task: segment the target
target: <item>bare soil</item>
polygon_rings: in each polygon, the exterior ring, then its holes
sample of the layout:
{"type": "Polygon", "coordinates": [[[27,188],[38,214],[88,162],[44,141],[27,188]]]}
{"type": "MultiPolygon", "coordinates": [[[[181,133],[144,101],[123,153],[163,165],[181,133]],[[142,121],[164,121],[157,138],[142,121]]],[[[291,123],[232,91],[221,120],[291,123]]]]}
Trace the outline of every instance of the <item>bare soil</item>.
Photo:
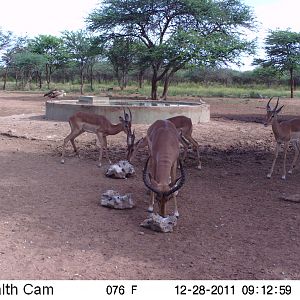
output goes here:
{"type": "MultiPolygon", "coordinates": [[[[298,167],[285,181],[281,180],[282,156],[279,157],[272,179],[265,178],[273,158],[274,143],[271,128],[262,126],[265,111],[266,99],[206,99],[211,106],[211,123],[194,125],[194,136],[200,145],[203,166],[202,170],[196,170],[195,155],[191,148],[186,164],[187,181],[178,195],[180,217],[173,233],[157,233],[140,227],[140,223],[147,217],[148,196],[142,180],[142,171],[147,155],[146,149],[139,152],[134,162],[137,176],[124,180],[110,179],[104,175],[108,164],[105,158],[102,169],[96,166],[98,152],[93,134],[86,134],[76,139],[82,157],[74,157],[69,144],[65,165],[60,164],[62,140],[69,132],[68,122],[49,121],[44,119],[45,99],[40,94],[0,92],[0,165],[1,169],[0,186],[0,279],[296,279],[300,280],[300,203],[296,201],[283,201],[282,197],[295,197],[300,191],[300,171],[298,167]],[[131,193],[137,207],[130,210],[118,210],[108,209],[99,205],[101,194],[110,188],[123,193],[131,193]]],[[[110,154],[115,162],[125,158],[126,135],[122,133],[108,138],[110,154]]],[[[285,99],[282,118],[300,115],[300,100],[285,99]]],[[[147,130],[146,125],[134,125],[137,137],[141,137],[147,130]]],[[[288,154],[288,164],[292,161],[293,153],[292,148],[288,154]]],[[[172,214],[172,202],[168,207],[172,214]]]]}

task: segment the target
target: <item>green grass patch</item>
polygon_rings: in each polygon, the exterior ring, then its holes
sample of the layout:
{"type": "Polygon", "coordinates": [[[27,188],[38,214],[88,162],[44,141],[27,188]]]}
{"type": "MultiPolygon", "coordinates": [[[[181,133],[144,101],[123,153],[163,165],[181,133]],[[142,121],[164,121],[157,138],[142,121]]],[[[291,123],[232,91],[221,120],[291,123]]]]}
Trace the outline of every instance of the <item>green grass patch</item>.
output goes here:
{"type": "MultiPolygon", "coordinates": [[[[207,84],[185,83],[180,83],[175,85],[171,84],[168,92],[168,96],[185,97],[213,97],[236,98],[266,98],[274,96],[275,97],[290,98],[290,93],[288,86],[267,87],[262,85],[240,86],[226,86],[218,84],[207,84]]],[[[84,84],[84,94],[96,95],[107,92],[108,89],[113,88],[112,94],[129,95],[133,95],[141,97],[150,98],[151,92],[151,84],[145,84],[141,89],[134,83],[129,84],[125,89],[121,91],[116,82],[109,82],[100,84],[94,83],[92,91],[90,84],[84,84]]],[[[68,93],[80,93],[80,84],[76,83],[51,83],[50,89],[56,88],[65,90],[68,93]]],[[[44,83],[42,90],[34,84],[29,85],[24,91],[40,92],[43,93],[49,90],[44,83]]],[[[21,90],[20,88],[16,88],[15,82],[8,82],[6,86],[6,90],[11,91],[21,90]]],[[[294,97],[300,97],[300,91],[294,91],[294,97]]],[[[163,87],[159,85],[158,90],[158,95],[161,95],[163,87]]]]}

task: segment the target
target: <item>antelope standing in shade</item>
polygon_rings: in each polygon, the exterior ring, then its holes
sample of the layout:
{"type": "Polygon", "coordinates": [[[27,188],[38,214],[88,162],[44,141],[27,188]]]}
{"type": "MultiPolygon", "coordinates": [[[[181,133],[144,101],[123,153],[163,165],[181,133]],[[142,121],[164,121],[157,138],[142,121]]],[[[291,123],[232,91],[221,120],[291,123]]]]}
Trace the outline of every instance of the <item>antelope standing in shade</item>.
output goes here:
{"type": "Polygon", "coordinates": [[[281,178],[285,180],[286,178],[286,161],[287,151],[291,141],[295,150],[295,155],[290,169],[287,173],[292,174],[294,167],[295,169],[297,159],[298,159],[300,149],[299,145],[300,133],[300,118],[294,118],[287,120],[279,122],[278,119],[278,115],[284,106],[284,105],[278,108],[279,102],[279,97],[278,97],[276,105],[272,110],[270,103],[273,97],[269,99],[266,108],[266,119],[264,125],[267,126],[272,123],[272,128],[274,135],[276,141],[275,154],[272,165],[270,171],[267,175],[268,178],[271,178],[273,171],[278,155],[281,143],[283,146],[284,151],[283,166],[283,173],[281,178]]]}
{"type": "Polygon", "coordinates": [[[129,116],[124,110],[124,117],[120,116],[118,124],[112,124],[106,117],[102,115],[98,115],[94,113],[86,112],[77,112],[69,118],[69,123],[71,128],[71,132],[64,140],[62,154],[61,159],[61,163],[64,163],[65,149],[66,144],[70,141],[76,154],[79,154],[74,141],[74,139],[83,133],[87,132],[96,134],[99,146],[99,153],[98,166],[101,167],[102,155],[103,151],[101,146],[105,147],[106,157],[111,164],[111,160],[109,159],[107,147],[107,136],[111,135],[115,135],[123,131],[128,135],[131,135],[131,131],[132,115],[129,109],[129,116]]]}
{"type": "Polygon", "coordinates": [[[179,156],[180,147],[179,142],[180,139],[179,134],[174,124],[167,120],[158,120],[149,127],[146,138],[148,145],[150,155],[145,165],[143,172],[143,180],[146,186],[151,190],[150,203],[148,210],[151,214],[154,209],[154,201],[155,193],[159,204],[159,213],[162,217],[166,217],[166,203],[172,196],[175,203],[175,209],[174,214],[178,217],[179,215],[177,206],[176,193],[182,186],[185,180],[185,176],[182,164],[179,160],[181,176],[176,179],[177,163],[179,156]]]}

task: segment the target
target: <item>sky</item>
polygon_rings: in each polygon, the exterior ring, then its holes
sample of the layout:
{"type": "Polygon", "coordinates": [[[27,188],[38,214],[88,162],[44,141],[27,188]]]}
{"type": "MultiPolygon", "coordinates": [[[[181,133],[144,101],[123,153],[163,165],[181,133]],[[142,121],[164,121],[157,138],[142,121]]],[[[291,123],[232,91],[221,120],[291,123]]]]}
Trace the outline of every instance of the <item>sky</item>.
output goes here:
{"type": "MultiPolygon", "coordinates": [[[[99,7],[100,0],[0,0],[1,6],[0,28],[5,31],[11,31],[18,36],[25,36],[34,37],[40,34],[46,34],[59,36],[62,31],[67,30],[72,30],[74,31],[85,28],[85,19],[94,8],[99,7]]],[[[263,41],[269,30],[283,29],[284,30],[289,28],[293,31],[300,32],[300,22],[298,6],[299,0],[240,0],[252,8],[260,26],[258,30],[249,37],[252,38],[258,37],[259,45],[263,46],[263,41]]],[[[242,69],[250,69],[252,58],[244,58],[245,65],[242,69]]]]}
{"type": "Polygon", "coordinates": [[[62,31],[67,30],[74,31],[85,28],[85,19],[94,8],[98,7],[99,0],[0,0],[1,6],[0,29],[7,31],[11,31],[16,35],[34,37],[40,34],[59,36],[62,31]]]}
{"type": "MultiPolygon", "coordinates": [[[[283,30],[290,29],[291,31],[300,32],[299,6],[299,0],[243,0],[244,3],[252,8],[256,17],[258,24],[258,30],[251,34],[250,38],[258,37],[258,43],[259,49],[256,57],[263,57],[264,53],[263,48],[265,38],[268,34],[269,30],[276,30],[278,29],[283,30]]],[[[249,57],[244,59],[245,66],[241,67],[241,70],[253,69],[253,65],[252,67],[251,64],[253,57],[249,57]]]]}

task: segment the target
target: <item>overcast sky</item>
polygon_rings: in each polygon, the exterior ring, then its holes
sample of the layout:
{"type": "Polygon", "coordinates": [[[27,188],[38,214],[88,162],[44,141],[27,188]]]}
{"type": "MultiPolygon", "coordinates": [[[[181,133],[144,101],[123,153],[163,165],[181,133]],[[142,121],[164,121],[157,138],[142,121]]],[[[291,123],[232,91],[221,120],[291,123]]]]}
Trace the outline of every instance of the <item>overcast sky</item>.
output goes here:
{"type": "MultiPolygon", "coordinates": [[[[1,6],[0,29],[7,31],[11,31],[16,35],[34,37],[40,34],[49,34],[59,36],[62,31],[67,30],[77,30],[85,28],[85,19],[93,9],[97,7],[100,2],[99,0],[6,0],[1,0],[1,6]]],[[[300,22],[298,6],[299,0],[240,0],[252,7],[260,25],[259,31],[254,33],[253,37],[257,36],[262,42],[269,29],[285,29],[289,28],[294,31],[300,32],[300,22]]]]}
{"type": "Polygon", "coordinates": [[[32,37],[42,34],[58,35],[65,30],[72,30],[76,31],[85,27],[85,19],[93,9],[97,7],[99,0],[1,0],[1,9],[0,26],[2,30],[11,31],[16,35],[25,35],[32,37]]]}

